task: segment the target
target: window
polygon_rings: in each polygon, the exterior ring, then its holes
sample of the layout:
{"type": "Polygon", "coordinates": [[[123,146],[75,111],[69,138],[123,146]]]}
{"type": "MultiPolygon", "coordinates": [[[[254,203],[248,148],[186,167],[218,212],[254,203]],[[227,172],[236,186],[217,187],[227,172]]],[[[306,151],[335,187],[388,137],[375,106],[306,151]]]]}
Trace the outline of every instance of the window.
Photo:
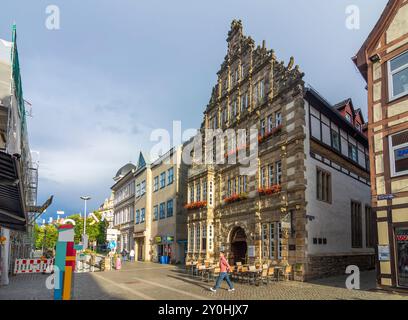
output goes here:
{"type": "Polygon", "coordinates": [[[317,167],[317,178],[316,182],[317,188],[316,187],[317,193],[317,198],[318,200],[326,202],[331,203],[331,189],[332,191],[331,184],[331,174],[328,172],[321,169],[317,167]]]}
{"type": "Polygon", "coordinates": [[[200,242],[201,238],[200,233],[200,224],[197,224],[196,227],[196,232],[195,236],[196,242],[195,246],[197,252],[198,251],[200,250],[200,242]]]}
{"type": "Polygon", "coordinates": [[[348,113],[346,113],[345,116],[346,120],[351,123],[352,122],[351,117],[352,116],[348,113]]]}
{"type": "Polygon", "coordinates": [[[357,123],[356,124],[355,126],[357,130],[361,132],[361,124],[357,123]]]}
{"type": "Polygon", "coordinates": [[[234,100],[233,105],[233,113],[234,117],[236,117],[238,112],[237,100],[234,100]]]}
{"type": "Polygon", "coordinates": [[[136,197],[139,197],[140,195],[140,190],[141,192],[140,185],[141,184],[137,184],[136,187],[136,197]]]}
{"type": "Polygon", "coordinates": [[[169,169],[168,170],[168,180],[167,184],[169,185],[173,183],[174,175],[174,170],[175,169],[171,168],[169,169]]]}
{"type": "Polygon", "coordinates": [[[358,154],[357,147],[349,143],[348,148],[348,154],[349,158],[356,162],[358,162],[358,154]]]}
{"type": "Polygon", "coordinates": [[[165,203],[163,202],[164,203],[160,203],[160,219],[164,219],[165,217],[165,203]]]}
{"type": "Polygon", "coordinates": [[[366,247],[369,248],[373,248],[375,244],[375,223],[376,223],[370,206],[365,206],[365,213],[366,233],[366,247]]]}
{"type": "Polygon", "coordinates": [[[213,250],[213,226],[211,225],[208,226],[209,236],[208,242],[209,246],[209,249],[210,251],[213,250]]]}
{"type": "Polygon", "coordinates": [[[278,222],[277,225],[278,244],[277,248],[278,250],[277,254],[278,256],[278,260],[281,260],[282,258],[283,241],[282,232],[282,226],[281,222],[278,222]]]}
{"type": "Polygon", "coordinates": [[[189,252],[193,252],[194,250],[194,226],[190,226],[189,231],[189,240],[188,238],[189,242],[188,249],[189,252]]]}
{"type": "Polygon", "coordinates": [[[146,222],[145,221],[145,208],[143,208],[141,209],[140,218],[140,223],[146,222]]]}
{"type": "Polygon", "coordinates": [[[190,188],[190,203],[193,203],[194,201],[194,185],[191,185],[190,188]]]}
{"type": "Polygon", "coordinates": [[[247,176],[245,175],[243,176],[242,177],[242,184],[243,192],[246,193],[247,191],[247,176]]]}
{"type": "Polygon", "coordinates": [[[245,107],[248,108],[249,108],[249,106],[248,93],[245,93],[245,107]]]}
{"type": "Polygon", "coordinates": [[[160,188],[164,188],[166,183],[166,173],[164,172],[163,171],[160,175],[160,188]]]}
{"type": "Polygon", "coordinates": [[[268,224],[263,224],[262,227],[262,236],[261,234],[262,242],[262,257],[265,259],[269,258],[268,257],[268,224]]]}
{"type": "Polygon", "coordinates": [[[269,240],[270,240],[269,244],[270,248],[270,257],[272,260],[276,259],[275,255],[276,251],[275,238],[275,223],[271,223],[270,226],[270,231],[269,229],[270,236],[269,240]]]}
{"type": "Polygon", "coordinates": [[[276,184],[280,185],[282,182],[282,168],[281,161],[279,161],[275,163],[276,173],[276,184]]]}
{"type": "Polygon", "coordinates": [[[267,186],[266,181],[267,181],[266,178],[266,169],[267,168],[263,167],[261,169],[261,187],[264,188],[267,186]]]}
{"type": "Polygon", "coordinates": [[[154,191],[157,191],[158,190],[159,178],[157,175],[155,178],[154,176],[154,189],[153,187],[154,191]]]}
{"type": "Polygon", "coordinates": [[[269,171],[269,186],[270,188],[273,184],[274,186],[274,169],[273,165],[269,165],[268,168],[269,168],[268,172],[269,171]]]}
{"type": "Polygon", "coordinates": [[[167,217],[172,217],[173,215],[173,199],[172,199],[168,201],[167,202],[167,217]]]}
{"type": "Polygon", "coordinates": [[[281,112],[277,112],[275,115],[275,121],[276,127],[280,126],[282,123],[282,116],[281,112]]]}
{"type": "Polygon", "coordinates": [[[140,210],[136,210],[136,224],[139,224],[140,222],[140,210]]]}
{"type": "Polygon", "coordinates": [[[142,181],[141,184],[141,195],[144,195],[146,192],[146,181],[142,181]]]}
{"type": "Polygon", "coordinates": [[[358,202],[351,201],[351,225],[352,247],[355,248],[361,248],[362,246],[362,219],[361,208],[361,204],[358,202]]]}
{"type": "Polygon", "coordinates": [[[248,94],[246,93],[241,96],[241,102],[240,109],[242,113],[245,109],[249,108],[248,107],[248,94]]]}
{"type": "Polygon", "coordinates": [[[274,127],[274,120],[272,115],[271,115],[269,116],[268,117],[268,132],[271,132],[274,127]]]}
{"type": "Polygon", "coordinates": [[[203,201],[207,201],[207,181],[205,178],[203,181],[203,201]]]}
{"type": "Polygon", "coordinates": [[[227,195],[228,197],[231,196],[232,192],[231,194],[232,188],[231,188],[232,186],[231,181],[232,180],[228,179],[228,184],[227,195]]]}
{"type": "Polygon", "coordinates": [[[201,247],[202,251],[206,251],[207,243],[206,238],[207,240],[207,227],[206,223],[203,223],[202,228],[202,236],[201,247]]]}
{"type": "Polygon", "coordinates": [[[395,99],[408,94],[408,52],[406,52],[401,55],[389,61],[388,67],[389,69],[389,84],[390,100],[395,99]]]}
{"type": "Polygon", "coordinates": [[[158,205],[154,206],[154,212],[153,219],[154,221],[158,220],[158,206],[156,206],[158,205]]]}
{"type": "Polygon", "coordinates": [[[390,150],[391,172],[391,176],[397,176],[401,175],[408,174],[408,130],[403,132],[399,133],[390,136],[389,140],[390,150]]]}
{"type": "Polygon", "coordinates": [[[265,119],[263,119],[262,121],[261,119],[260,126],[260,135],[263,136],[265,135],[265,119]]]}
{"type": "Polygon", "coordinates": [[[196,185],[196,201],[201,201],[201,184],[199,180],[196,185]]]}
{"type": "Polygon", "coordinates": [[[340,137],[339,133],[335,130],[332,129],[331,131],[331,135],[332,147],[338,151],[340,151],[340,137]]]}
{"type": "Polygon", "coordinates": [[[262,81],[264,80],[260,81],[259,86],[259,92],[260,100],[262,100],[263,99],[265,95],[264,90],[264,81],[262,81]]]}

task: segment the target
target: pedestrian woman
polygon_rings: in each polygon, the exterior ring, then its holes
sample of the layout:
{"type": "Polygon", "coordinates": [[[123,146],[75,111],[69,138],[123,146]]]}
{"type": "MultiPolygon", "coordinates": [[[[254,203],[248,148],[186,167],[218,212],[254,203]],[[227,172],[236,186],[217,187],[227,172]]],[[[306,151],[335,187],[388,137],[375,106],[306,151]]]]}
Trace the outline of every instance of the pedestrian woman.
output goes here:
{"type": "Polygon", "coordinates": [[[131,249],[129,256],[130,256],[130,261],[133,262],[135,261],[135,253],[134,249],[131,249]]]}
{"type": "Polygon", "coordinates": [[[228,291],[230,292],[235,291],[235,289],[229,277],[228,272],[229,272],[231,268],[226,259],[222,250],[220,253],[219,267],[220,265],[220,273],[218,277],[214,288],[210,288],[211,291],[214,292],[220,287],[222,281],[225,279],[229,287],[228,291]]]}

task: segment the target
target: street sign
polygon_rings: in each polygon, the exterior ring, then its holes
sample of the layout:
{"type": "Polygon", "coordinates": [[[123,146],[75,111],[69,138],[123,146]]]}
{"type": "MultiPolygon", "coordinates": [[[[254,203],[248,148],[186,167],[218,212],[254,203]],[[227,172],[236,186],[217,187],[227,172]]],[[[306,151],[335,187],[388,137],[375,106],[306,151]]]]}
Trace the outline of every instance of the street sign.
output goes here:
{"type": "Polygon", "coordinates": [[[379,261],[390,261],[390,249],[388,245],[379,245],[378,248],[378,253],[379,261]]]}
{"type": "Polygon", "coordinates": [[[395,197],[394,196],[393,194],[386,194],[382,195],[378,195],[377,197],[377,200],[381,201],[382,200],[391,200],[395,197]]]}

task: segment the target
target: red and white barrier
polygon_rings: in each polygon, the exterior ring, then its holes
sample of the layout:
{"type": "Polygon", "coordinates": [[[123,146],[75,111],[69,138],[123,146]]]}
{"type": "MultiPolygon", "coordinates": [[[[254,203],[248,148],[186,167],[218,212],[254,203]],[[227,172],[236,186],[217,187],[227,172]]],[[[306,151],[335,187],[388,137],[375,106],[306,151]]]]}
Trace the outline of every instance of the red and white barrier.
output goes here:
{"type": "Polygon", "coordinates": [[[31,273],[51,273],[53,269],[54,261],[54,259],[16,259],[14,269],[14,274],[31,273]]]}

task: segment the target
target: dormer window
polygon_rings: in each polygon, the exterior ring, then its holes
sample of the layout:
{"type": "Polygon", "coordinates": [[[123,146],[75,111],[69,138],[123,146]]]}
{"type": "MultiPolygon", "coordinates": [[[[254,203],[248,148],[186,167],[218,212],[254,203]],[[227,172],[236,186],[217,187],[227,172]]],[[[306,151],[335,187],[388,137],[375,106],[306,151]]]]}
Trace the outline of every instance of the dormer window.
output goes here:
{"type": "Polygon", "coordinates": [[[361,124],[357,123],[355,126],[358,131],[361,132],[361,124]]]}
{"type": "Polygon", "coordinates": [[[352,122],[351,119],[352,121],[351,116],[349,113],[346,113],[345,116],[346,120],[351,123],[352,122]]]}
{"type": "Polygon", "coordinates": [[[393,59],[388,62],[389,76],[389,84],[390,100],[396,99],[403,96],[408,94],[408,52],[406,52],[400,55],[393,59]]]}

